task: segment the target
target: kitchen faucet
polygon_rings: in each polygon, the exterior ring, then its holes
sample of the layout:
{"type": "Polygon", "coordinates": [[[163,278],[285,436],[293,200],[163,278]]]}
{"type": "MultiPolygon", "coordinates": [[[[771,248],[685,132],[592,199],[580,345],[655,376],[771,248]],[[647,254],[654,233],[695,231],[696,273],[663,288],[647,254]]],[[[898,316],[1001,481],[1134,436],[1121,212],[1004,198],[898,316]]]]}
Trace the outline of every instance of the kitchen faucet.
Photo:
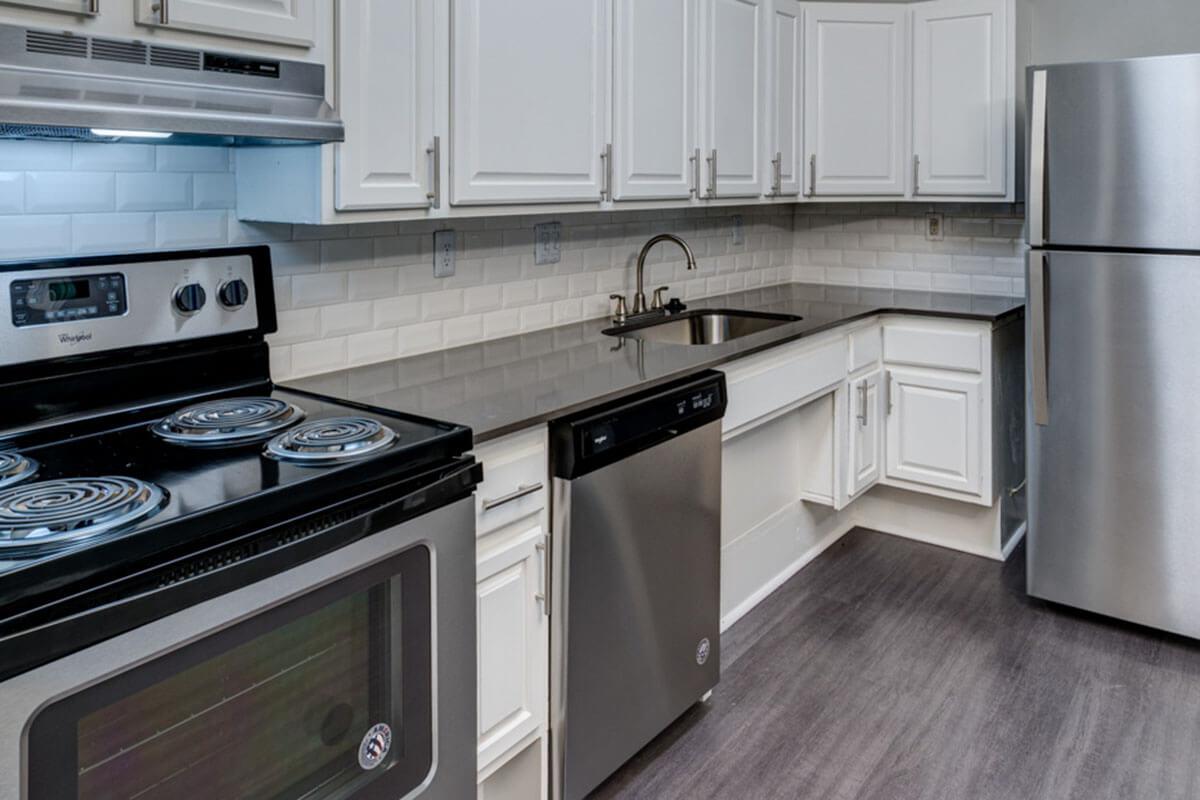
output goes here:
{"type": "MultiPolygon", "coordinates": [[[[666,241],[673,242],[683,249],[686,257],[688,270],[696,270],[696,264],[693,252],[687,243],[681,238],[673,234],[663,234],[654,235],[643,246],[638,256],[636,268],[636,290],[633,300],[633,307],[628,316],[636,316],[663,309],[661,293],[669,287],[662,287],[654,292],[653,306],[647,307],[644,289],[644,272],[645,260],[651,248],[656,244],[666,241]]],[[[609,298],[618,301],[616,316],[618,322],[625,321],[625,297],[615,294],[609,298]]]]}

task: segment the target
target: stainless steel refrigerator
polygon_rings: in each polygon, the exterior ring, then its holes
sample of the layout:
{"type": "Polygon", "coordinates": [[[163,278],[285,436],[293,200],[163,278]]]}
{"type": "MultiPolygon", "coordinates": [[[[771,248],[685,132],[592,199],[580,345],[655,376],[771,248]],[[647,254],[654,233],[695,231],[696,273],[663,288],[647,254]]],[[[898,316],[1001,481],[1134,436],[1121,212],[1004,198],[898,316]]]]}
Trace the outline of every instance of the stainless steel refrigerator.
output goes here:
{"type": "Polygon", "coordinates": [[[1028,75],[1028,171],[1027,366],[1029,474],[1028,593],[1037,597],[1193,637],[1200,637],[1200,54],[1031,68],[1028,75]]]}

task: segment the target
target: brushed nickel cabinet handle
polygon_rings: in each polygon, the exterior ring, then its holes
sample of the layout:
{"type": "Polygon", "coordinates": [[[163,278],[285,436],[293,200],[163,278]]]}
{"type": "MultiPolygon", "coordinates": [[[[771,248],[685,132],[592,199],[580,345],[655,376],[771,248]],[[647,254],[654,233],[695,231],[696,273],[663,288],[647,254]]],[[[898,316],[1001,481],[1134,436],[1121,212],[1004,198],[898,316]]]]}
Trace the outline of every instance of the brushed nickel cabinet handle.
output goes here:
{"type": "Polygon", "coordinates": [[[816,192],[816,153],[810,155],[809,164],[809,187],[808,196],[815,196],[816,192]]]}
{"type": "Polygon", "coordinates": [[[777,151],[772,161],[773,174],[772,181],[771,194],[779,197],[782,193],[782,153],[777,151]]]}
{"type": "Polygon", "coordinates": [[[706,159],[709,166],[709,178],[707,190],[707,197],[714,198],[717,196],[717,158],[718,152],[715,147],[711,152],[710,156],[706,159]]]}
{"type": "Polygon", "coordinates": [[[607,201],[612,202],[613,196],[612,175],[613,177],[612,154],[613,148],[611,143],[606,144],[600,155],[602,166],[602,180],[601,197],[602,201],[607,201]]]}
{"type": "Polygon", "coordinates": [[[100,14],[100,0],[88,0],[86,14],[94,16],[100,14]]]}
{"type": "Polygon", "coordinates": [[[488,511],[514,501],[535,493],[543,488],[543,483],[539,482],[535,484],[525,484],[519,485],[517,489],[509,493],[493,499],[484,499],[482,502],[482,510],[488,511]]]}
{"type": "Polygon", "coordinates": [[[699,148],[695,148],[692,155],[688,159],[691,164],[692,170],[692,184],[689,194],[699,199],[700,195],[701,171],[700,160],[701,162],[701,152],[699,148]]]}
{"type": "Polygon", "coordinates": [[[549,616],[549,605],[547,599],[546,576],[547,578],[546,553],[546,547],[545,536],[543,539],[537,542],[535,546],[539,559],[539,571],[538,590],[535,594],[535,598],[540,604],[544,616],[549,616]]]}
{"type": "Polygon", "coordinates": [[[1049,271],[1049,256],[1045,254],[1031,253],[1029,257],[1028,291],[1029,299],[1030,361],[1032,400],[1035,424],[1042,426],[1049,425],[1048,393],[1048,366],[1046,309],[1046,281],[1049,271]]]}
{"type": "Polygon", "coordinates": [[[861,427],[866,428],[868,425],[868,414],[867,410],[868,402],[868,386],[865,379],[857,387],[859,398],[859,404],[860,410],[857,416],[861,427]]]}
{"type": "Polygon", "coordinates": [[[920,159],[919,155],[914,154],[913,161],[913,192],[914,196],[919,195],[920,165],[920,159]]]}
{"type": "Polygon", "coordinates": [[[440,136],[434,136],[432,146],[426,149],[426,153],[431,156],[433,176],[431,181],[432,189],[426,196],[430,201],[431,208],[437,209],[441,207],[441,151],[440,136]]]}
{"type": "Polygon", "coordinates": [[[151,6],[151,10],[157,13],[158,17],[158,24],[163,25],[169,25],[169,13],[168,4],[169,0],[159,0],[151,6]]]}

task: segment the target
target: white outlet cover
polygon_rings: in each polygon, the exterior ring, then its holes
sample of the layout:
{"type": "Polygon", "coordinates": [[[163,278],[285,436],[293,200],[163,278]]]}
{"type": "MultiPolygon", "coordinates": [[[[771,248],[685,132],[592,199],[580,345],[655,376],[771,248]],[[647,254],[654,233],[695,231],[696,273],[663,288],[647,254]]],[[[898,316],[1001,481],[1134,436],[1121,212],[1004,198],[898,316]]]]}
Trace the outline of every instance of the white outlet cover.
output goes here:
{"type": "Polygon", "coordinates": [[[743,245],[745,240],[744,218],[740,215],[734,215],[732,222],[732,243],[735,245],[743,245]]]}
{"type": "Polygon", "coordinates": [[[451,277],[455,274],[456,262],[456,235],[454,230],[442,230],[434,232],[434,277],[439,278],[451,277]]]}
{"type": "Polygon", "coordinates": [[[561,225],[558,221],[535,225],[535,264],[540,265],[558,263],[561,259],[561,225]]]}
{"type": "Polygon", "coordinates": [[[925,239],[928,241],[943,241],[945,234],[945,222],[943,214],[934,212],[926,214],[925,233],[925,239]]]}

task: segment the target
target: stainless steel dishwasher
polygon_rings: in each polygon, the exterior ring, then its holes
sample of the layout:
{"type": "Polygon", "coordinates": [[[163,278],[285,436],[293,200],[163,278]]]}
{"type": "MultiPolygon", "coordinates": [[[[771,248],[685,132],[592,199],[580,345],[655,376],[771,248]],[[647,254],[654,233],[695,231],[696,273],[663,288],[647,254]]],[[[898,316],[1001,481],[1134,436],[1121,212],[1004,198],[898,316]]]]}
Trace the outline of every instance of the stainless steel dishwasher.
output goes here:
{"type": "Polygon", "coordinates": [[[551,423],[553,542],[551,664],[552,774],[555,800],[580,800],[718,683],[719,677],[719,637],[721,426],[727,399],[724,374],[710,371],[551,423]]]}

